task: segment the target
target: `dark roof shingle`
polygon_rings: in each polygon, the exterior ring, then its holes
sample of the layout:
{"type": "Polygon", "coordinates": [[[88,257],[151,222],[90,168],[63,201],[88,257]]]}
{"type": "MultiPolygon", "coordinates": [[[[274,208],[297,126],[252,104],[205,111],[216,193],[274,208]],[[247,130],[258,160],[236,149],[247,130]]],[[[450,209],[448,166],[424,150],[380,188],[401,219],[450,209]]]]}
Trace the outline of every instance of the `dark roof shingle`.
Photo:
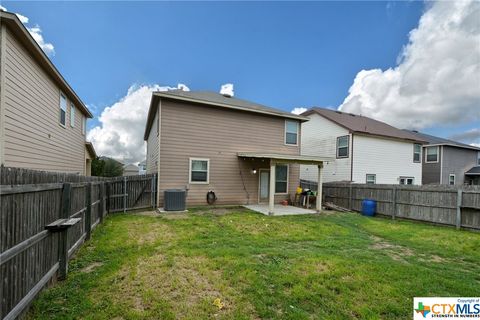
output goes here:
{"type": "Polygon", "coordinates": [[[321,108],[312,108],[302,114],[303,115],[309,115],[313,113],[316,113],[333,122],[345,128],[351,132],[379,136],[387,137],[420,142],[424,142],[423,139],[419,138],[407,131],[399,129],[382,122],[361,115],[357,115],[340,111],[321,108]]]}

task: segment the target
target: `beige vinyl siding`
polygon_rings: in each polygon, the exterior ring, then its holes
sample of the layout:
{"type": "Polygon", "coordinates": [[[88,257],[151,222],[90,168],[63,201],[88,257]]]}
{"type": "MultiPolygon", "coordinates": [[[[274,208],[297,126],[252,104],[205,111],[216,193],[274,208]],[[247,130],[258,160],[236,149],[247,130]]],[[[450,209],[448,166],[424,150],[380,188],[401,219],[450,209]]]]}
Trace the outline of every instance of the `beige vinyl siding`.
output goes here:
{"type": "Polygon", "coordinates": [[[157,131],[158,114],[158,108],[153,121],[153,124],[148,137],[147,142],[147,147],[146,166],[147,164],[146,172],[147,174],[154,173],[158,172],[158,153],[159,143],[157,131]]]}
{"type": "Polygon", "coordinates": [[[70,100],[67,95],[66,127],[60,126],[60,110],[59,105],[60,89],[14,37],[12,33],[6,28],[4,45],[5,45],[4,69],[5,83],[3,90],[5,112],[4,119],[5,126],[4,157],[3,161],[6,166],[21,167],[41,170],[85,173],[85,137],[82,133],[81,129],[84,116],[77,107],[74,127],[70,127],[70,100]]]}
{"type": "MultiPolygon", "coordinates": [[[[263,115],[220,108],[167,100],[162,100],[161,111],[160,142],[160,153],[159,206],[163,206],[163,190],[167,189],[188,188],[187,205],[193,205],[206,204],[206,193],[212,189],[218,197],[217,204],[237,204],[258,203],[259,168],[269,168],[269,160],[240,160],[237,156],[237,152],[281,153],[299,155],[299,146],[285,145],[284,141],[285,119],[263,115]],[[201,158],[210,160],[209,184],[189,184],[189,158],[201,158]],[[257,169],[257,174],[252,173],[253,168],[257,169]]],[[[289,165],[289,193],[293,194],[299,181],[299,165],[289,165]]],[[[277,195],[274,200],[279,201],[288,197],[288,195],[277,195]]],[[[153,125],[151,132],[157,132],[153,125]]]]}

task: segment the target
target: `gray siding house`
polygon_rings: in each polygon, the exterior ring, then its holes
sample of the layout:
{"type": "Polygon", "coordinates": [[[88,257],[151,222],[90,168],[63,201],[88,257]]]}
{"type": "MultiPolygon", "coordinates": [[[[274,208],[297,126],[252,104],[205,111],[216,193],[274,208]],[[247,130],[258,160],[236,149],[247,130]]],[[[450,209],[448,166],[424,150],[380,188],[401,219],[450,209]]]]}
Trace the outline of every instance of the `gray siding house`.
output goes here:
{"type": "Polygon", "coordinates": [[[206,196],[209,191],[215,192],[218,204],[256,204],[264,202],[269,204],[269,212],[273,214],[274,203],[291,198],[299,184],[299,164],[315,164],[320,166],[324,163],[316,157],[304,157],[300,155],[301,123],[308,120],[308,118],[261,105],[244,100],[211,92],[195,92],[176,90],[165,92],[153,92],[144,138],[147,142],[147,173],[158,173],[158,206],[163,207],[163,191],[170,189],[183,189],[187,191],[187,205],[206,205],[206,196]]]}
{"type": "Polygon", "coordinates": [[[45,54],[15,14],[0,11],[0,165],[50,171],[76,173],[87,176],[90,172],[91,159],[96,156],[92,145],[86,143],[86,119],[92,118],[92,114],[45,54]]]}
{"type": "Polygon", "coordinates": [[[410,131],[420,139],[427,141],[428,143],[423,145],[423,150],[422,165],[423,171],[422,176],[423,184],[436,184],[457,185],[470,184],[480,185],[480,148],[454,141],[414,131],[410,131]]]}

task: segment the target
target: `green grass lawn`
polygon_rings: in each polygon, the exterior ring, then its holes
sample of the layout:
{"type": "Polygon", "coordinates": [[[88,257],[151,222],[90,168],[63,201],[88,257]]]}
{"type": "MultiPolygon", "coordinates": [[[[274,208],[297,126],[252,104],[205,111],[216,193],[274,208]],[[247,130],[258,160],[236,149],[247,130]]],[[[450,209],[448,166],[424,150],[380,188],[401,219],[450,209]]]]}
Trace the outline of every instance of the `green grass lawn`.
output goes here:
{"type": "Polygon", "coordinates": [[[33,305],[28,317],[33,319],[332,319],[412,319],[413,296],[478,296],[480,292],[480,234],[448,228],[412,222],[363,217],[357,214],[338,213],[323,215],[268,217],[241,209],[197,209],[186,215],[153,216],[134,214],[112,215],[96,229],[91,240],[82,247],[75,259],[71,261],[68,279],[43,292],[33,305]],[[223,309],[213,304],[216,298],[221,300],[223,309]]]}

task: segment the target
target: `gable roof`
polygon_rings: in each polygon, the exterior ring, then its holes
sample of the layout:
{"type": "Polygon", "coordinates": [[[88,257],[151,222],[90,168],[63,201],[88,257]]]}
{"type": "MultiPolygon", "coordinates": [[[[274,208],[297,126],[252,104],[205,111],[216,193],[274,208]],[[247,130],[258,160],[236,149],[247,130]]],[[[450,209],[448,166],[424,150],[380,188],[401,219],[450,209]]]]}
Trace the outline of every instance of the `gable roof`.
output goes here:
{"type": "Polygon", "coordinates": [[[2,23],[6,25],[9,29],[26,48],[28,51],[49,76],[53,79],[60,88],[77,107],[84,114],[89,118],[93,118],[93,115],[75,92],[70,86],[37,43],[33,38],[28,31],[15,14],[3,11],[0,10],[0,19],[2,23]]]}
{"type": "Polygon", "coordinates": [[[435,146],[440,145],[444,145],[462,148],[471,149],[480,151],[480,148],[470,145],[447,139],[435,136],[430,135],[416,131],[414,131],[404,130],[411,133],[421,139],[425,141],[430,145],[435,146]]]}
{"type": "Polygon", "coordinates": [[[218,93],[207,91],[195,91],[169,90],[171,91],[153,92],[144,136],[146,141],[152,125],[159,99],[168,99],[189,102],[218,107],[241,111],[250,112],[272,116],[286,118],[301,121],[309,121],[307,117],[290,113],[285,111],[266,106],[253,102],[233,97],[228,97],[218,93]]]}
{"type": "Polygon", "coordinates": [[[357,115],[340,111],[314,107],[301,114],[307,116],[313,114],[317,114],[325,118],[350,131],[350,133],[357,133],[392,138],[417,142],[424,142],[423,140],[408,132],[394,127],[382,122],[361,115],[357,115]]]}

